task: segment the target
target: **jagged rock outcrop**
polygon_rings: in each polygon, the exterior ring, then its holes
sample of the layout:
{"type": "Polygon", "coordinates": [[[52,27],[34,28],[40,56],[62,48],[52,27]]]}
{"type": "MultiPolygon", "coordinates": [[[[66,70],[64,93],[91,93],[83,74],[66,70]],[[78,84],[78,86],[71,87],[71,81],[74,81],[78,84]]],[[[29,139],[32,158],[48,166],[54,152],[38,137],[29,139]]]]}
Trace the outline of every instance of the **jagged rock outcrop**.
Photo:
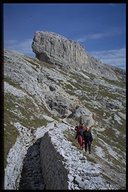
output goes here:
{"type": "Polygon", "coordinates": [[[79,45],[79,43],[67,39],[55,33],[43,32],[36,32],[35,36],[33,40],[32,46],[33,50],[36,54],[36,56],[39,60],[44,61],[51,61],[52,64],[67,65],[69,66],[74,64],[77,68],[78,64],[82,66],[83,62],[87,60],[87,53],[86,55],[83,47],[79,45]]]}
{"type": "Polygon", "coordinates": [[[111,66],[107,65],[105,65],[93,57],[87,54],[87,53],[80,43],[75,41],[69,40],[66,38],[58,34],[52,32],[48,32],[38,31],[37,33],[36,31],[34,38],[33,37],[32,47],[33,51],[36,55],[36,56],[40,61],[44,61],[53,64],[58,65],[65,68],[70,68],[72,67],[76,69],[80,68],[84,69],[88,72],[91,73],[99,75],[97,76],[102,76],[108,78],[117,80],[117,78],[116,74],[111,66]]]}
{"type": "MultiPolygon", "coordinates": [[[[47,132],[42,139],[40,147],[41,163],[42,166],[41,166],[45,182],[46,188],[46,189],[55,190],[55,189],[58,190],[68,189],[68,171],[65,167],[64,162],[63,164],[64,159],[62,155],[60,155],[54,146],[51,141],[51,139],[48,134],[47,132]]],[[[59,148],[59,145],[58,146],[59,148]]]]}

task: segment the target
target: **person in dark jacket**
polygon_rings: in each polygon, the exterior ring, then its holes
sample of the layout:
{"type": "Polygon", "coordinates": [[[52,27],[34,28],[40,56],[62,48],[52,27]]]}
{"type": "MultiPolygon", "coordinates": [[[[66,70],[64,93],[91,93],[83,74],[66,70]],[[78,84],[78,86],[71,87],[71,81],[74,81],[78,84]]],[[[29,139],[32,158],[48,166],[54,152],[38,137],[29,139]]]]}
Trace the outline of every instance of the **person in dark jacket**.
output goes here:
{"type": "Polygon", "coordinates": [[[88,148],[89,153],[90,155],[91,151],[91,146],[93,139],[91,132],[91,131],[87,126],[86,129],[83,133],[85,144],[85,151],[86,153],[88,148]]]}

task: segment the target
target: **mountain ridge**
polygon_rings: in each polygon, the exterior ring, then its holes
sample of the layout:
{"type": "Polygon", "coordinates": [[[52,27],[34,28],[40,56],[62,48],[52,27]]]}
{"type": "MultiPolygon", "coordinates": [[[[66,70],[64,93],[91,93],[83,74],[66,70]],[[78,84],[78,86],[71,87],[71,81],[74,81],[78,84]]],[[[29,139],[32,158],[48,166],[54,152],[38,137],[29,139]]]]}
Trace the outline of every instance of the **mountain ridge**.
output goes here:
{"type": "MultiPolygon", "coordinates": [[[[66,142],[69,142],[71,146],[75,146],[82,156],[88,159],[86,161],[94,163],[94,167],[99,161],[101,168],[101,175],[103,174],[104,179],[111,184],[114,183],[112,188],[119,189],[124,189],[126,186],[125,178],[126,179],[126,129],[126,88],[125,71],[112,66],[105,74],[106,74],[112,71],[111,75],[103,76],[96,72],[98,68],[93,68],[94,64],[92,61],[90,69],[83,68],[67,67],[58,64],[61,59],[60,57],[58,62],[56,57],[56,64],[45,57],[43,61],[36,58],[32,58],[20,53],[6,50],[4,52],[4,134],[5,142],[4,146],[5,156],[5,169],[8,170],[8,162],[9,154],[11,154],[11,148],[16,144],[16,140],[20,135],[23,142],[24,137],[16,126],[19,122],[24,128],[22,129],[27,131],[23,134],[28,134],[30,130],[35,133],[39,130],[42,131],[48,126],[49,122],[57,123],[58,127],[60,122],[62,123],[62,127],[66,124],[70,127],[64,134],[66,138],[66,142]],[[74,126],[79,123],[80,116],[83,120],[85,124],[88,120],[91,128],[94,139],[92,146],[92,154],[89,156],[80,151],[77,141],[74,139],[75,135],[74,126]],[[114,74],[113,78],[108,78],[114,74]]],[[[28,137],[29,144],[25,142],[25,149],[28,149],[27,144],[30,148],[36,140],[31,142],[28,137]]],[[[88,184],[84,186],[78,182],[76,188],[82,186],[82,189],[90,189],[88,184]]],[[[8,175],[8,171],[5,171],[9,178],[10,186],[12,186],[11,181],[11,175],[8,175]]],[[[20,178],[20,172],[16,172],[16,177],[20,178]]],[[[20,171],[22,171],[23,162],[22,161],[20,171]]],[[[24,159],[25,153],[24,154],[20,159],[24,159]]],[[[14,186],[20,187],[15,182],[14,186]]],[[[88,62],[86,66],[90,66],[88,62]]],[[[50,128],[48,132],[50,135],[50,128]]],[[[52,126],[51,131],[54,129],[52,126]]]]}

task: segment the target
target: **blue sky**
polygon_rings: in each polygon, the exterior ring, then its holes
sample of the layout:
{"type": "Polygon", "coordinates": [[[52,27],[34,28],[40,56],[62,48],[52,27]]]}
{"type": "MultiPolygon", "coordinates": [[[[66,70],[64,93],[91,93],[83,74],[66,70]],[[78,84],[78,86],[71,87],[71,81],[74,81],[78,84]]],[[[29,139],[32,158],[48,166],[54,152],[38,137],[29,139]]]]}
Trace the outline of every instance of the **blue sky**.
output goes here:
{"type": "Polygon", "coordinates": [[[100,59],[102,62],[117,66],[121,68],[126,68],[126,3],[79,3],[81,4],[75,3],[46,3],[16,3],[3,3],[3,14],[4,36],[4,49],[15,50],[24,53],[27,55],[34,57],[36,55],[32,52],[31,45],[34,35],[36,31],[45,31],[54,32],[64,36],[69,39],[80,42],[85,48],[88,53],[100,59]]]}

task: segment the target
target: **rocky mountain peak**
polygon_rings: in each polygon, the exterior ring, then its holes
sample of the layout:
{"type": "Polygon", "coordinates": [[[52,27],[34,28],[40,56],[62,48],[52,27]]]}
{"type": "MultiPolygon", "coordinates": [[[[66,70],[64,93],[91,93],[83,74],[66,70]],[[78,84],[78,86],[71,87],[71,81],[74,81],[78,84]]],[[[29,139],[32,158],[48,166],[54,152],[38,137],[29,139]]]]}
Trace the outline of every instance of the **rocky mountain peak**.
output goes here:
{"type": "Polygon", "coordinates": [[[84,50],[82,46],[77,42],[69,40],[66,38],[58,34],[51,32],[36,32],[33,41],[32,46],[33,52],[35,52],[37,58],[42,61],[51,61],[52,64],[67,66],[74,66],[83,65],[84,61],[86,61],[87,57],[87,55],[84,50]]]}
{"type": "Polygon", "coordinates": [[[70,40],[58,34],[51,32],[47,32],[39,31],[35,33],[32,44],[32,49],[36,56],[40,61],[44,61],[65,68],[73,68],[77,70],[79,69],[83,69],[87,72],[97,75],[99,77],[105,77],[109,79],[117,80],[117,77],[115,72],[111,66],[107,65],[104,64],[87,53],[87,52],[80,43],[72,40],[70,40]]]}

